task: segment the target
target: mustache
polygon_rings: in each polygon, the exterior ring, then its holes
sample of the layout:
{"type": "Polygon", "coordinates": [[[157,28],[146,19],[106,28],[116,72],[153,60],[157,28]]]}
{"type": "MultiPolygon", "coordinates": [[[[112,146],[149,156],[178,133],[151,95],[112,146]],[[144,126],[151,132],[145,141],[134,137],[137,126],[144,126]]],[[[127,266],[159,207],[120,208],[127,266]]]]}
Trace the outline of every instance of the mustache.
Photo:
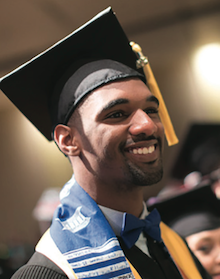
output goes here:
{"type": "Polygon", "coordinates": [[[130,137],[132,138],[127,139],[127,141],[122,144],[121,143],[121,147],[123,150],[125,146],[128,145],[135,143],[146,141],[155,140],[157,140],[159,148],[160,148],[161,151],[162,149],[162,139],[159,137],[153,136],[155,135],[148,136],[145,134],[140,134],[138,135],[130,137]]]}
{"type": "Polygon", "coordinates": [[[152,135],[150,136],[145,135],[147,134],[140,134],[136,136],[133,136],[130,140],[135,143],[142,141],[157,140],[158,140],[158,138],[152,135]]]}

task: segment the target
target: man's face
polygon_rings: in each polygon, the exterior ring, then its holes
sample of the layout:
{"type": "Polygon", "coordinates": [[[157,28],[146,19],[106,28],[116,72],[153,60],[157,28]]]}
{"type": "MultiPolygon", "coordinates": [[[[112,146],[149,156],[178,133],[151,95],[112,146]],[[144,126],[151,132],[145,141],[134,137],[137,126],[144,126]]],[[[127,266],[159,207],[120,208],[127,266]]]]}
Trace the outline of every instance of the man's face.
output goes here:
{"type": "Polygon", "coordinates": [[[96,178],[101,183],[119,185],[129,187],[150,185],[158,182],[162,177],[162,150],[164,134],[163,127],[158,116],[158,101],[151,93],[145,84],[140,79],[129,79],[110,83],[96,90],[88,96],[79,108],[80,118],[77,127],[80,133],[81,149],[81,153],[80,157],[86,167],[96,178]]]}

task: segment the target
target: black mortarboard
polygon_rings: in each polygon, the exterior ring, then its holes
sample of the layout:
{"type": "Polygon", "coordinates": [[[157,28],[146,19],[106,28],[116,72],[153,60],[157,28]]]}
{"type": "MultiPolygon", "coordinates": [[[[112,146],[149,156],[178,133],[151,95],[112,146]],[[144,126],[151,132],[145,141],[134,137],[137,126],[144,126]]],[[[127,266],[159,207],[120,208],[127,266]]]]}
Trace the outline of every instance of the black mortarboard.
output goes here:
{"type": "Polygon", "coordinates": [[[51,133],[55,125],[59,123],[66,124],[70,115],[79,101],[88,93],[92,90],[110,81],[128,77],[133,77],[137,76],[145,81],[142,69],[136,71],[136,63],[137,57],[130,47],[129,42],[114,13],[110,7],[102,12],[71,34],[17,69],[0,79],[0,88],[6,95],[31,122],[51,141],[51,133]],[[90,72],[81,71],[74,80],[71,85],[78,89],[73,101],[73,95],[65,95],[61,102],[59,100],[61,89],[67,79],[82,66],[90,61],[92,66],[85,69],[90,72]],[[96,71],[101,71],[101,78],[96,76],[96,80],[91,82],[87,77],[94,72],[94,67],[96,67],[96,71]],[[99,63],[93,61],[105,59],[105,66],[108,70],[103,72],[103,62],[99,63]],[[80,84],[83,79],[87,79],[83,85],[85,88],[78,90],[80,84]],[[111,61],[117,61],[123,64],[118,64],[111,61]],[[48,104],[50,108],[50,113],[48,110],[48,104]]]}
{"type": "Polygon", "coordinates": [[[195,171],[201,172],[201,175],[205,175],[210,173],[216,169],[220,167],[220,124],[210,123],[195,123],[190,126],[186,135],[185,140],[177,157],[174,161],[173,167],[171,171],[171,177],[178,179],[183,180],[188,173],[195,171]]]}
{"type": "Polygon", "coordinates": [[[160,195],[152,202],[153,199],[150,199],[148,203],[148,208],[151,212],[155,207],[159,211],[162,221],[172,228],[179,234],[184,237],[203,231],[215,229],[220,227],[220,200],[216,196],[212,190],[210,183],[202,186],[198,186],[190,190],[184,191],[180,187],[179,193],[177,190],[175,194],[169,197],[161,198],[160,195]]]}

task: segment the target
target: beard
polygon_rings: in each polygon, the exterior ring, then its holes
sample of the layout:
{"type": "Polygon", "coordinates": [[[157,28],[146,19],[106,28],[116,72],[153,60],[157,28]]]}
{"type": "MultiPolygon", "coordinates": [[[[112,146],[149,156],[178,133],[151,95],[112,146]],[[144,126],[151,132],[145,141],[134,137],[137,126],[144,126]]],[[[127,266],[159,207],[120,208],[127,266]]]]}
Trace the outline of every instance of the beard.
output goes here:
{"type": "Polygon", "coordinates": [[[149,171],[143,170],[130,162],[127,162],[128,171],[126,173],[128,176],[131,183],[131,185],[138,186],[149,186],[157,183],[162,179],[163,175],[162,159],[160,157],[157,167],[154,167],[153,164],[151,169],[150,164],[149,165],[149,171]]]}

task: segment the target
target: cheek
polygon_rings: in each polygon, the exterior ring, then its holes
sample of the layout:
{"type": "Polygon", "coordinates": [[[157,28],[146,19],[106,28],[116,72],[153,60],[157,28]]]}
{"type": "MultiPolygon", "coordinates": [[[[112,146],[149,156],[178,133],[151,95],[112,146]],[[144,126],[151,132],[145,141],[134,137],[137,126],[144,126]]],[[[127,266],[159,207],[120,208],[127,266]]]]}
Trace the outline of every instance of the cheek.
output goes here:
{"type": "Polygon", "coordinates": [[[110,149],[113,149],[117,141],[117,135],[111,128],[107,127],[101,127],[97,125],[98,126],[91,126],[86,129],[85,134],[86,138],[89,140],[90,144],[96,152],[96,153],[105,152],[110,149]]]}
{"type": "Polygon", "coordinates": [[[164,138],[165,140],[164,133],[164,128],[162,123],[160,122],[159,122],[155,125],[157,125],[158,131],[158,136],[160,137],[161,141],[161,147],[163,151],[164,143],[164,138]]]}
{"type": "Polygon", "coordinates": [[[214,260],[211,254],[210,255],[206,255],[206,256],[201,254],[200,252],[195,252],[195,254],[201,263],[208,272],[209,273],[211,273],[213,269],[214,265],[214,260]]]}
{"type": "Polygon", "coordinates": [[[200,251],[198,250],[197,245],[198,238],[197,234],[195,235],[193,235],[186,238],[188,244],[190,248],[195,255],[199,260],[200,262],[209,273],[211,272],[213,265],[214,261],[211,253],[207,255],[205,255],[200,251]]]}
{"type": "Polygon", "coordinates": [[[96,146],[98,149],[97,154],[99,154],[101,160],[102,159],[106,160],[109,162],[114,161],[116,165],[120,160],[121,155],[122,151],[122,147],[124,142],[122,138],[121,132],[118,130],[112,129],[112,127],[108,127],[107,129],[102,129],[99,133],[99,137],[97,137],[96,146]]]}
{"type": "Polygon", "coordinates": [[[101,129],[97,131],[97,143],[98,145],[103,147],[103,149],[109,150],[113,149],[117,146],[118,138],[118,134],[110,128],[106,128],[108,129],[101,129]]]}
{"type": "Polygon", "coordinates": [[[158,121],[156,125],[157,125],[158,129],[158,132],[162,138],[164,134],[164,127],[161,121],[158,121]]]}

